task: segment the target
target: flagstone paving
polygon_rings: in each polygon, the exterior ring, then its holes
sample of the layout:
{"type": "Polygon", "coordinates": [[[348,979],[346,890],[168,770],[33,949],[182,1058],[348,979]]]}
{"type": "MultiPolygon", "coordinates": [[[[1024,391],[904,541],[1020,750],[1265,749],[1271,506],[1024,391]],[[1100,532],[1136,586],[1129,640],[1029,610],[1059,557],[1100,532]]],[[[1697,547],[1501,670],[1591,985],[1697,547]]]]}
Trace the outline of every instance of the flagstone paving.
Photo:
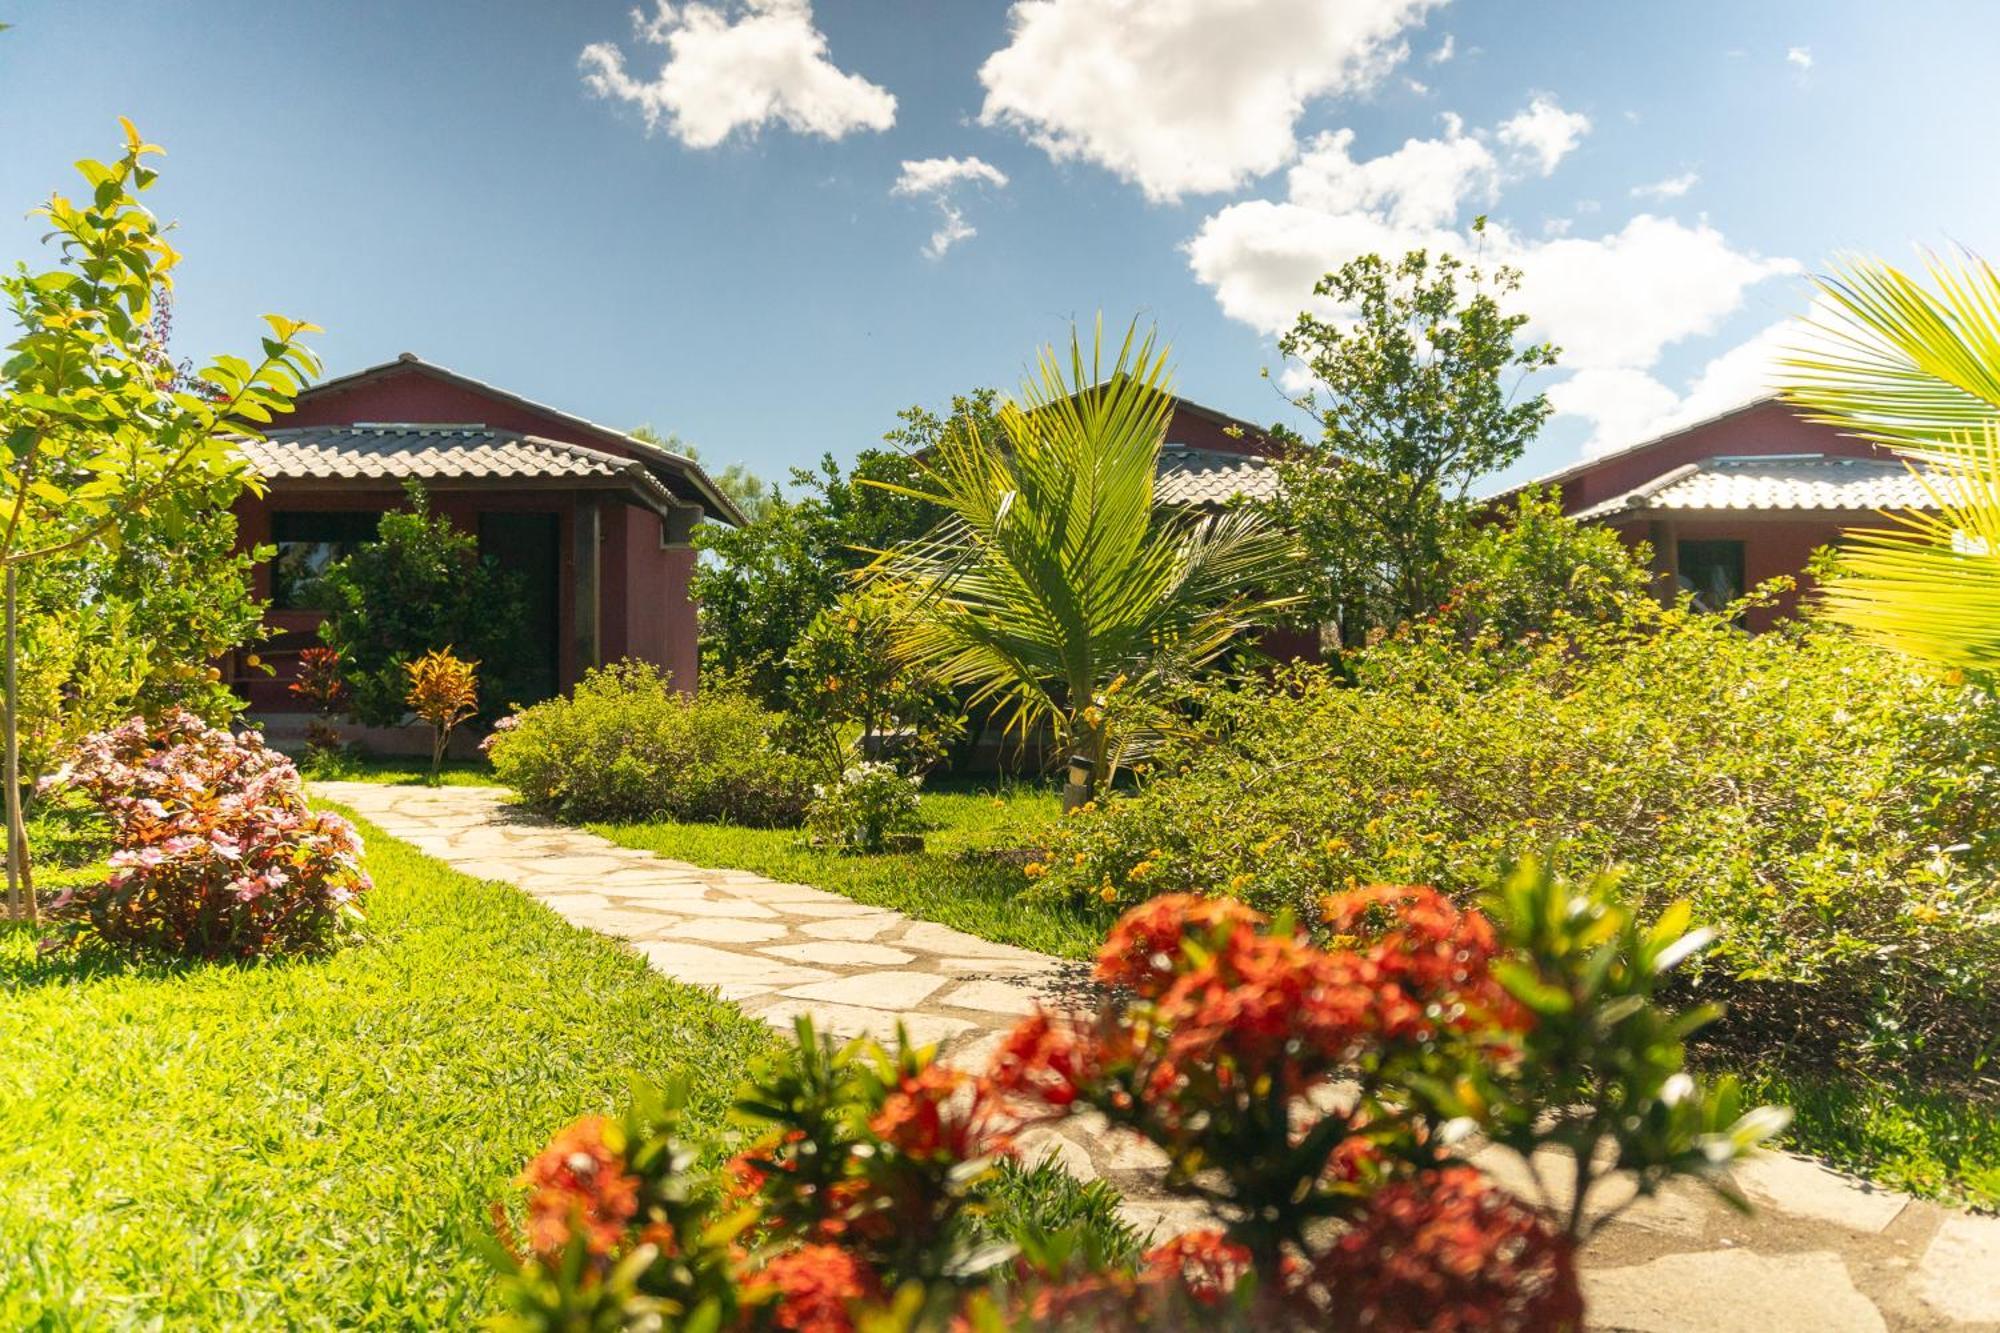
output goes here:
{"type": "MultiPolygon", "coordinates": [[[[899,1023],[917,1041],[939,1044],[943,1058],[970,1067],[980,1064],[1007,1028],[1036,1003],[1073,1004],[1090,990],[1080,966],[859,903],[817,888],[674,861],[529,816],[508,805],[502,789],[321,783],[314,789],[465,874],[514,883],[575,925],[624,939],[669,978],[710,988],[781,1029],[802,1013],[836,1036],[891,1040],[899,1023]]],[[[1960,1212],[1880,1189],[1794,1156],[1774,1154],[1739,1168],[1738,1181],[1758,1210],[1745,1218],[1699,1187],[1678,1187],[1633,1204],[1599,1234],[1583,1263],[1593,1326],[1642,1331],[2000,1329],[2000,1218],[1960,1212]]],[[[1163,1235],[1202,1223],[1200,1210],[1159,1191],[1160,1156],[1150,1145],[1081,1117],[1058,1131],[1038,1131],[1022,1145],[1035,1157],[1052,1152],[1078,1178],[1104,1178],[1124,1192],[1128,1218],[1163,1235]]],[[[1496,1149],[1479,1160],[1504,1183],[1533,1197],[1528,1168],[1496,1149]]]]}

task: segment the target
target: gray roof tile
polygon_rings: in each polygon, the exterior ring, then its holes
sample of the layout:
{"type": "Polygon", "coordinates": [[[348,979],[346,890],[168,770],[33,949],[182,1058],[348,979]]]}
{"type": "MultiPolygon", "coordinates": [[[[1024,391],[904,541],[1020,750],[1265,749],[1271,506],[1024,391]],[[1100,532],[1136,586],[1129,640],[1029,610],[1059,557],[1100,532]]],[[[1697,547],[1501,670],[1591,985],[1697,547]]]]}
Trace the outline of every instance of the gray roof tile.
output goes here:
{"type": "Polygon", "coordinates": [[[581,446],[480,426],[410,425],[300,427],[269,432],[264,439],[241,441],[239,448],[259,475],[274,481],[338,481],[528,483],[629,488],[662,513],[674,504],[673,497],[643,463],[581,446]]]}
{"type": "Polygon", "coordinates": [[[1161,452],[1156,489],[1156,503],[1181,506],[1222,506],[1238,498],[1262,500],[1274,498],[1281,483],[1276,465],[1267,458],[1191,448],[1169,444],[1161,452]]]}
{"type": "Polygon", "coordinates": [[[1821,456],[1799,457],[1773,456],[1711,459],[1672,470],[1622,495],[1577,513],[1583,519],[1639,510],[1762,511],[1861,511],[1935,508],[1935,502],[1920,481],[1899,461],[1821,456]]]}

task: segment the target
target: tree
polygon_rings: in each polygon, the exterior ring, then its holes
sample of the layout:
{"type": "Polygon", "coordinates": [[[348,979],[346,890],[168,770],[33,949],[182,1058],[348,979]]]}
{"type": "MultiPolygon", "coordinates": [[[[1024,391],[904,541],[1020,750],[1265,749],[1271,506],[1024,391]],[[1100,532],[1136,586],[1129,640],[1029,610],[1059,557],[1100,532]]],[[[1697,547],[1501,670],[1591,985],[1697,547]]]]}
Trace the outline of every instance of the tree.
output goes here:
{"type": "Polygon", "coordinates": [[[1322,426],[1319,442],[1297,444],[1279,461],[1282,491],[1264,510],[1297,535],[1305,549],[1300,610],[1322,624],[1338,624],[1344,643],[1358,644],[1371,627],[1390,627],[1437,604],[1447,589],[1446,554],[1472,517],[1471,487],[1477,480],[1516,461],[1551,410],[1543,394],[1515,402],[1519,378],[1555,364],[1557,350],[1548,344],[1516,345],[1527,316],[1504,313],[1499,299],[1518,289],[1519,274],[1505,266],[1489,272],[1453,257],[1417,250],[1393,265],[1377,254],[1357,258],[1317,283],[1314,294],[1338,303],[1342,318],[1304,313],[1280,344],[1284,354],[1302,362],[1316,386],[1295,401],[1322,426]]]}
{"type": "Polygon", "coordinates": [[[1817,283],[1831,314],[1808,327],[1810,344],[1785,357],[1781,395],[1815,419],[1903,452],[1937,510],[1892,515],[1893,527],[1849,533],[1838,576],[1824,585],[1819,599],[1829,615],[1871,640],[1951,668],[2000,669],[2000,277],[1988,263],[1969,257],[1956,270],[1935,259],[1927,267],[1936,292],[1881,260],[1859,259],[1817,283]]]}
{"type": "MultiPolygon", "coordinates": [[[[754,473],[742,462],[732,462],[708,473],[718,489],[733,502],[746,519],[754,521],[772,493],[771,485],[754,473]]],[[[660,432],[649,424],[643,424],[625,433],[632,438],[696,462],[700,461],[700,450],[693,444],[685,441],[675,432],[660,432]]]]}
{"type": "Polygon", "coordinates": [[[221,724],[243,707],[211,662],[260,632],[263,604],[251,594],[250,569],[269,549],[235,550],[236,520],[222,503],[233,482],[205,491],[197,486],[164,498],[154,513],[121,516],[116,538],[78,547],[23,571],[17,582],[20,765],[23,800],[76,740],[134,716],[159,717],[171,709],[186,709],[210,724],[221,724]]]}
{"type": "Polygon", "coordinates": [[[328,613],[319,630],[322,641],[340,654],[351,695],[350,714],[365,725],[395,725],[406,716],[407,663],[425,654],[457,646],[487,665],[480,681],[481,712],[495,717],[522,686],[520,675],[528,659],[521,581],[478,550],[477,539],[431,511],[421,486],[409,484],[407,510],[384,513],[375,539],[329,565],[315,582],[313,596],[328,613]]]}
{"type": "Polygon", "coordinates": [[[1186,672],[1219,656],[1233,640],[1289,603],[1266,592],[1296,557],[1293,542],[1252,510],[1199,515],[1159,510],[1155,504],[1156,467],[1171,409],[1166,356],[1134,324],[1107,368],[1101,327],[1087,360],[1074,330],[1066,362],[1048,347],[1017,401],[1000,406],[995,432],[962,422],[919,459],[917,484],[875,483],[939,507],[945,517],[924,536],[892,549],[873,566],[873,577],[908,590],[913,604],[897,635],[898,653],[946,686],[969,688],[971,705],[993,700],[1013,709],[1010,725],[1024,736],[1041,724],[1052,725],[1058,744],[1091,760],[1091,787],[1111,774],[1129,733],[1110,697],[1143,702],[1186,672]]]}
{"type": "Polygon", "coordinates": [[[251,435],[289,408],[296,393],[318,370],[318,362],[299,340],[314,326],[271,315],[260,361],[221,355],[189,380],[165,356],[149,325],[180,257],[165,239],[165,229],[138,199],[158,178],[146,161],[162,153],[124,120],[125,152],[112,164],[87,159],[77,164],[90,189],[82,204],[56,192],[36,214],[47,221],[59,255],[56,267],[32,275],[23,264],[0,282],[19,331],[0,373],[0,567],[4,571],[4,752],[10,912],[36,917],[20,783],[19,584],[24,573],[96,542],[117,541],[126,525],[150,513],[171,516],[176,492],[245,483],[245,462],[232,437],[251,435]]]}
{"type": "Polygon", "coordinates": [[[824,455],[816,469],[792,469],[796,500],[774,486],[740,529],[703,524],[696,539],[707,557],[696,567],[691,593],[701,609],[703,668],[737,678],[768,707],[785,708],[789,673],[785,662],[814,619],[854,586],[855,576],[881,552],[928,530],[936,516],[904,489],[916,477],[916,465],[899,450],[863,449],[852,468],[843,470],[831,454],[824,455]]]}

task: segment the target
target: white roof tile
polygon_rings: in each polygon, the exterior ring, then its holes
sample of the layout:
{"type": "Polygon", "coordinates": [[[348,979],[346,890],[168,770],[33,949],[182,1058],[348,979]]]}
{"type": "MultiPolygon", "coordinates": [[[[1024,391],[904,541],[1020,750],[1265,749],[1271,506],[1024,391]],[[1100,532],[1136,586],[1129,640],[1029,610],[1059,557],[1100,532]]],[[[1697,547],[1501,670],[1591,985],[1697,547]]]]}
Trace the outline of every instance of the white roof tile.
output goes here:
{"type": "Polygon", "coordinates": [[[1711,459],[1671,470],[1630,491],[1579,512],[1575,517],[1589,519],[1642,510],[1762,511],[1862,511],[1936,508],[1934,501],[1921,482],[1899,461],[1817,456],[1802,457],[1773,456],[1711,459]]]}

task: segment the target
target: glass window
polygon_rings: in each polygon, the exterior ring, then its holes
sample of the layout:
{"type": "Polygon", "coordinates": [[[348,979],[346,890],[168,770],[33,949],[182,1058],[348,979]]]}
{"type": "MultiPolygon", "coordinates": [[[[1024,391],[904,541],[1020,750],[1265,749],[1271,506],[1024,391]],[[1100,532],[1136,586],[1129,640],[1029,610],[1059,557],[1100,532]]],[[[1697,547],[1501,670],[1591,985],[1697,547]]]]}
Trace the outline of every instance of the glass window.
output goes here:
{"type": "Polygon", "coordinates": [[[1677,560],[1680,588],[1694,593],[1696,605],[1703,610],[1718,611],[1742,596],[1745,590],[1744,542],[1737,540],[1682,540],[1677,543],[1677,560]]]}
{"type": "Polygon", "coordinates": [[[313,609],[312,586],[328,564],[351,553],[359,545],[375,538],[381,514],[373,511],[280,511],[272,515],[272,538],[277,552],[272,562],[272,603],[281,609],[313,609]]]}

